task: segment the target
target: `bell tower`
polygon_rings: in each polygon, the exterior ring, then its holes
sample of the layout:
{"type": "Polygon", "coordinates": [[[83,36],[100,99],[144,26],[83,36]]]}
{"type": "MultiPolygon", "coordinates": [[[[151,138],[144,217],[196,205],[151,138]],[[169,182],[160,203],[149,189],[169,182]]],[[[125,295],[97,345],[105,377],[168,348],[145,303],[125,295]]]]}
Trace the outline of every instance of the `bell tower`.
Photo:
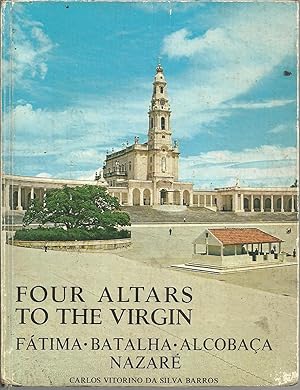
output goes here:
{"type": "Polygon", "coordinates": [[[178,180],[178,163],[179,151],[176,141],[173,146],[170,119],[171,113],[167,91],[167,84],[161,64],[159,63],[156,68],[156,72],[153,83],[153,91],[150,105],[148,113],[149,118],[148,139],[148,171],[147,176],[148,180],[152,180],[156,181],[163,180],[167,180],[171,182],[178,180]]]}
{"type": "Polygon", "coordinates": [[[170,120],[171,113],[167,92],[167,83],[165,79],[162,66],[159,63],[156,69],[156,74],[154,78],[153,87],[153,92],[148,114],[149,116],[148,143],[149,149],[156,149],[160,148],[164,145],[168,147],[172,147],[170,120]]]}

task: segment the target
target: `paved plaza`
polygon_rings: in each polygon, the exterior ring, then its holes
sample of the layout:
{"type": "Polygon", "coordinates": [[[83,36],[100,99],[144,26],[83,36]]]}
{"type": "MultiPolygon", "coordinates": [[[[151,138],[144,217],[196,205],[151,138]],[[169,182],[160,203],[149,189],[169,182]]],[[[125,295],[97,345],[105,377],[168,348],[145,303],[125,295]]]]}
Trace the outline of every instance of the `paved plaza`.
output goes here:
{"type": "MultiPolygon", "coordinates": [[[[59,326],[53,320],[41,327],[33,324],[26,326],[16,325],[14,315],[12,318],[10,340],[17,336],[27,338],[34,334],[38,337],[51,336],[88,338],[93,337],[118,337],[126,335],[130,337],[167,337],[175,344],[187,337],[211,337],[270,338],[275,352],[264,353],[234,352],[179,352],[183,363],[179,373],[168,372],[168,376],[192,377],[199,376],[218,376],[222,385],[261,385],[290,383],[295,380],[296,362],[297,306],[296,296],[297,280],[297,266],[237,273],[231,275],[213,276],[208,274],[179,271],[169,268],[169,264],[181,263],[190,259],[192,252],[192,240],[206,227],[202,225],[176,224],[167,225],[132,225],[133,246],[129,249],[112,252],[61,252],[6,246],[7,264],[7,280],[12,286],[10,297],[13,312],[16,285],[68,286],[76,285],[84,288],[86,300],[84,307],[97,307],[97,297],[101,288],[107,286],[113,291],[118,286],[154,286],[160,289],[164,286],[191,286],[193,290],[193,321],[191,326],[175,326],[161,327],[145,325],[133,328],[126,324],[118,327],[108,319],[103,326],[59,326]],[[173,235],[168,234],[171,226],[173,235]]],[[[68,384],[69,376],[99,376],[108,375],[121,377],[128,374],[121,370],[111,371],[108,366],[108,358],[112,351],[63,351],[65,359],[61,360],[61,351],[44,352],[13,351],[14,372],[9,373],[16,383],[28,384],[61,385],[68,384]],[[60,372],[57,372],[57,359],[60,359],[60,372]]],[[[261,229],[284,239],[283,250],[291,252],[294,247],[296,238],[296,223],[277,224],[256,225],[261,229]],[[289,227],[292,233],[285,233],[289,227]]],[[[53,315],[57,304],[47,301],[43,306],[53,315]]],[[[167,375],[162,372],[149,374],[152,378],[167,375]]],[[[131,376],[142,376],[139,370],[132,369],[131,376]]],[[[124,305],[115,302],[109,305],[120,309],[124,305]]],[[[27,302],[25,307],[34,308],[33,303],[27,302]]],[[[72,304],[61,304],[66,308],[72,304]]],[[[147,309],[156,305],[150,303],[147,309]]],[[[147,356],[152,352],[146,351],[147,356]]]]}

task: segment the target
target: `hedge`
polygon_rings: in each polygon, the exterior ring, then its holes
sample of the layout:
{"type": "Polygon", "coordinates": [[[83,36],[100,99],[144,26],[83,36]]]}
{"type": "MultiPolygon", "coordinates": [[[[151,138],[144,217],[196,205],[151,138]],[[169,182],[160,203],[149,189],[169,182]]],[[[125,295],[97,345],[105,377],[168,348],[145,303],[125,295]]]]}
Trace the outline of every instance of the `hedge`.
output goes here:
{"type": "Polygon", "coordinates": [[[32,241],[69,241],[98,240],[105,240],[114,239],[131,238],[131,232],[127,230],[123,230],[109,229],[106,230],[102,229],[94,229],[88,230],[80,228],[76,228],[65,230],[61,228],[39,228],[35,229],[27,229],[17,230],[14,237],[15,240],[32,241]]]}

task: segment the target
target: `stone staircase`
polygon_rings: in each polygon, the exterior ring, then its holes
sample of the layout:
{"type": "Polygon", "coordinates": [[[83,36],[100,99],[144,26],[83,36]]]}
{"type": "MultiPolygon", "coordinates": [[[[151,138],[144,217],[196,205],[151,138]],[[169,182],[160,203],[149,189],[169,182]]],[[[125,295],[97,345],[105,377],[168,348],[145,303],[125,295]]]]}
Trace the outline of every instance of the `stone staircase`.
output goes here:
{"type": "MultiPolygon", "coordinates": [[[[122,206],[122,210],[128,212],[131,218],[131,223],[183,223],[185,218],[186,223],[231,223],[272,222],[293,222],[297,221],[297,213],[283,213],[279,212],[273,213],[269,212],[259,213],[261,212],[250,213],[246,212],[241,214],[237,214],[233,212],[216,212],[204,208],[190,207],[180,211],[165,211],[161,208],[156,209],[150,206],[122,206]]],[[[10,225],[21,225],[23,220],[24,212],[16,211],[10,211],[4,218],[4,223],[10,225]]]]}
{"type": "Polygon", "coordinates": [[[168,212],[161,209],[155,209],[150,206],[138,206],[124,207],[123,205],[122,210],[128,212],[131,218],[131,223],[166,223],[171,222],[176,223],[183,223],[185,218],[186,223],[217,223],[221,222],[228,223],[269,222],[293,222],[297,221],[297,213],[272,213],[268,212],[262,213],[257,212],[255,213],[249,213],[237,214],[233,212],[215,212],[207,209],[194,207],[188,207],[185,211],[168,212]]]}

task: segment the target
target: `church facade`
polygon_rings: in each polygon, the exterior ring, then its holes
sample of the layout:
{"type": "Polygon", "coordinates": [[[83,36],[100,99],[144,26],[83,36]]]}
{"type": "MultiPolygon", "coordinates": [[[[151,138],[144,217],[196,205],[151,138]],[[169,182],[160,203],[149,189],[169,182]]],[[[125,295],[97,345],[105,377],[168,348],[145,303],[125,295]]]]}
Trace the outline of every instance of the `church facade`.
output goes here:
{"type": "Polygon", "coordinates": [[[156,73],[153,84],[153,91],[148,114],[149,118],[148,131],[148,139],[146,143],[140,144],[138,137],[135,137],[134,144],[130,145],[119,151],[107,154],[103,169],[103,177],[107,181],[109,188],[126,188],[129,190],[123,196],[127,197],[127,204],[132,205],[191,205],[193,200],[193,187],[192,183],[178,181],[178,173],[179,151],[177,142],[172,140],[171,117],[171,113],[167,90],[167,85],[162,66],[159,64],[156,69],[156,73]]]}

